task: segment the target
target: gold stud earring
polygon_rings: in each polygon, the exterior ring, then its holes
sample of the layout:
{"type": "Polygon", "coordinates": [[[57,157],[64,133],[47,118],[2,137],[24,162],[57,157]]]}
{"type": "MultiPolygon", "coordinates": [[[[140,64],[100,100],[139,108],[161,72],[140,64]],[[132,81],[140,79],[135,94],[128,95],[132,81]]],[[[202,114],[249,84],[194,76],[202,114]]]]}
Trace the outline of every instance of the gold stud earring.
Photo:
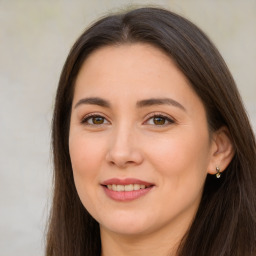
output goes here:
{"type": "Polygon", "coordinates": [[[216,179],[217,177],[218,179],[221,177],[220,168],[218,167],[216,167],[216,173],[217,171],[216,175],[216,179]]]}

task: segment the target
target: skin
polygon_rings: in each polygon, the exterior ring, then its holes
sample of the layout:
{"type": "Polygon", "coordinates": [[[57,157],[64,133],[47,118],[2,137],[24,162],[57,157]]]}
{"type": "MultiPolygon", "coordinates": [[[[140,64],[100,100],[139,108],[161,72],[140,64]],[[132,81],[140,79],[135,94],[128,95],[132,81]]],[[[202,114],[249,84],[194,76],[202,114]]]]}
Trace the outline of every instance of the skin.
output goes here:
{"type": "Polygon", "coordinates": [[[232,154],[232,148],[225,128],[213,134],[209,134],[205,109],[201,100],[193,90],[185,77],[170,58],[158,49],[150,45],[137,43],[115,46],[107,46],[93,52],[85,61],[78,75],[75,86],[70,126],[69,148],[75,183],[80,198],[84,206],[100,224],[102,247],[102,255],[106,256],[113,255],[175,255],[179,243],[192,222],[199,205],[205,180],[207,173],[214,174],[217,164],[223,168],[227,166],[232,154]],[[154,187],[145,195],[135,200],[122,202],[113,200],[107,196],[101,184],[106,180],[113,178],[134,178],[153,183],[154,187]],[[158,99],[169,98],[173,100],[170,104],[156,104],[143,106],[137,102],[153,98],[158,99]],[[81,100],[90,97],[102,99],[108,103],[103,103],[81,100]],[[99,119],[93,118],[89,115],[98,115],[99,119]],[[160,115],[160,119],[153,118],[160,115]]]}

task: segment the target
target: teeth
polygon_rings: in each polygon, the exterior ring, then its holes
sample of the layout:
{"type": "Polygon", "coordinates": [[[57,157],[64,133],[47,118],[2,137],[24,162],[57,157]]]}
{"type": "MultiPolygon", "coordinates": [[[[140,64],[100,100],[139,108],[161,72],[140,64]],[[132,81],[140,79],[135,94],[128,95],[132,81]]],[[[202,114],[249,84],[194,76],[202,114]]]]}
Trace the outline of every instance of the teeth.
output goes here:
{"type": "Polygon", "coordinates": [[[116,187],[116,191],[124,191],[125,189],[126,188],[122,185],[117,185],[116,187]]]}
{"type": "Polygon", "coordinates": [[[138,184],[134,184],[133,188],[134,187],[133,189],[135,190],[139,190],[140,189],[140,185],[138,184]]]}
{"type": "Polygon", "coordinates": [[[133,191],[134,189],[134,188],[133,184],[131,184],[123,186],[125,187],[125,191],[133,191]]]}
{"type": "Polygon", "coordinates": [[[111,185],[107,185],[107,188],[111,190],[120,192],[121,191],[132,191],[141,189],[145,189],[147,187],[144,185],[136,184],[120,185],[113,184],[111,185]]]}

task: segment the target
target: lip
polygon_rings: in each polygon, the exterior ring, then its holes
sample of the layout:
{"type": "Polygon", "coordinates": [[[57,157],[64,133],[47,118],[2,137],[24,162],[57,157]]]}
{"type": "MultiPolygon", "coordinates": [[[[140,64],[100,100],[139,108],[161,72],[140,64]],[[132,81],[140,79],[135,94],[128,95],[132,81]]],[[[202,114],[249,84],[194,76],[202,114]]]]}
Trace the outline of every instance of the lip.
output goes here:
{"type": "Polygon", "coordinates": [[[112,178],[107,180],[102,183],[103,186],[115,184],[118,185],[123,185],[136,184],[148,186],[152,186],[155,184],[151,183],[137,179],[131,178],[120,179],[118,178],[112,178]]]}
{"type": "Polygon", "coordinates": [[[137,179],[131,178],[121,179],[117,178],[113,178],[105,181],[101,184],[104,191],[107,196],[111,199],[115,201],[121,201],[123,202],[135,200],[142,197],[149,193],[154,186],[154,185],[155,184],[144,181],[137,179]],[[111,184],[122,185],[137,184],[146,186],[146,188],[137,190],[129,191],[114,191],[107,188],[107,185],[113,185],[111,184]]]}

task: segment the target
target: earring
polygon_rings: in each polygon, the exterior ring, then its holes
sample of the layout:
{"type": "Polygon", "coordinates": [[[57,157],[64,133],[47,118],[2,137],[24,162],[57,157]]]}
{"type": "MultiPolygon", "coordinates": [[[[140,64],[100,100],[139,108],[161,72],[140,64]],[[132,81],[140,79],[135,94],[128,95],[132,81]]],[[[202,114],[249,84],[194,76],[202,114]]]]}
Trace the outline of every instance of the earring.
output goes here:
{"type": "Polygon", "coordinates": [[[221,177],[220,168],[218,167],[216,167],[216,173],[217,171],[216,175],[216,179],[217,177],[218,179],[221,177]]]}

